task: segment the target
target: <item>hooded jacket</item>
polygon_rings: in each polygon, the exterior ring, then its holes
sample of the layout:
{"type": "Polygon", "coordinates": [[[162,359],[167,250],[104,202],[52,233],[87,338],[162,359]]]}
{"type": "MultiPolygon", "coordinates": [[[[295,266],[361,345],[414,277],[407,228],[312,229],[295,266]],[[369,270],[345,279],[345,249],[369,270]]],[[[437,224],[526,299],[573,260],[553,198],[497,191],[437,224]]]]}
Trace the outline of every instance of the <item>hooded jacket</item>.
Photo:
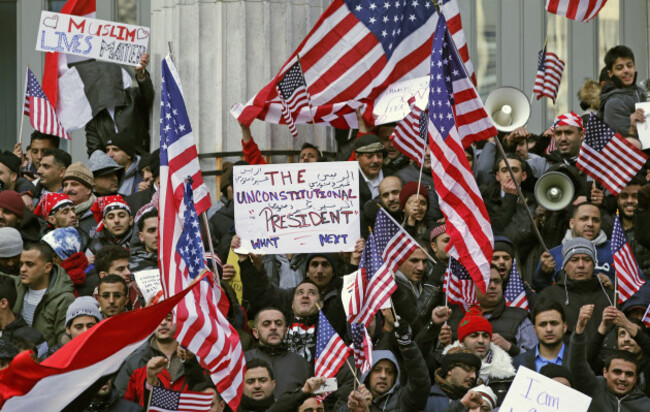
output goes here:
{"type": "MultiPolygon", "coordinates": [[[[57,265],[53,265],[49,283],[45,293],[35,309],[32,325],[31,326],[41,332],[50,347],[54,346],[60,342],[61,338],[65,333],[65,323],[67,308],[75,299],[74,288],[72,281],[64,269],[57,265]]],[[[21,283],[19,276],[16,280],[17,295],[14,310],[15,313],[21,313],[23,306],[25,296],[29,288],[21,283]]]]}
{"type": "Polygon", "coordinates": [[[629,136],[630,120],[630,116],[635,110],[636,103],[645,101],[645,91],[635,84],[625,87],[621,87],[613,81],[608,81],[603,87],[600,96],[601,103],[598,116],[614,130],[624,136],[629,136]]]}
{"type": "Polygon", "coordinates": [[[142,180],[142,178],[139,172],[138,167],[141,157],[138,155],[136,155],[133,160],[128,170],[126,170],[120,184],[118,191],[119,195],[126,196],[130,195],[134,192],[138,185],[142,180]]]}

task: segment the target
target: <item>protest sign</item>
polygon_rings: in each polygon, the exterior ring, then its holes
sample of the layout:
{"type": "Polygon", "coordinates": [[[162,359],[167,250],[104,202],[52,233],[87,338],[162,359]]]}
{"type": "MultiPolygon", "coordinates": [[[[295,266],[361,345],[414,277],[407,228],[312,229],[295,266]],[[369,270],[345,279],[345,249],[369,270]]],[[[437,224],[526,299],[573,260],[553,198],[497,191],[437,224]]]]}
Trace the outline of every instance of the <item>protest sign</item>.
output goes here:
{"type": "Polygon", "coordinates": [[[242,238],[242,248],[255,253],[299,253],[353,251],[356,240],[360,238],[359,193],[359,175],[357,162],[319,162],[315,163],[235,166],[233,170],[234,211],[236,233],[242,238]]]}
{"type": "Polygon", "coordinates": [[[580,392],[522,366],[520,366],[514,379],[500,408],[500,412],[517,412],[522,411],[541,412],[560,411],[583,412],[587,411],[591,402],[591,398],[580,392]]]}
{"type": "Polygon", "coordinates": [[[428,76],[397,82],[391,85],[376,99],[373,109],[373,116],[377,125],[394,122],[398,122],[405,118],[411,110],[408,101],[411,97],[415,97],[417,106],[423,110],[427,107],[429,80],[428,76]]]}
{"type": "Polygon", "coordinates": [[[145,302],[149,302],[150,298],[158,293],[162,288],[160,278],[160,273],[158,269],[147,270],[139,271],[134,273],[134,278],[139,289],[144,298],[145,302]]]}
{"type": "Polygon", "coordinates": [[[150,34],[150,28],[78,16],[42,11],[37,36],[36,50],[47,52],[58,52],[80,56],[87,58],[134,66],[138,65],[141,56],[146,53],[150,34]]]}
{"type": "Polygon", "coordinates": [[[231,279],[225,282],[231,286],[235,292],[238,302],[241,304],[243,300],[243,285],[241,279],[241,270],[239,266],[239,262],[237,254],[230,250],[227,259],[226,263],[232,265],[235,270],[235,276],[231,279]]]}
{"type": "Polygon", "coordinates": [[[635,109],[643,108],[645,115],[645,122],[637,122],[636,125],[639,139],[642,145],[643,150],[650,148],[650,102],[635,103],[635,109]]]}

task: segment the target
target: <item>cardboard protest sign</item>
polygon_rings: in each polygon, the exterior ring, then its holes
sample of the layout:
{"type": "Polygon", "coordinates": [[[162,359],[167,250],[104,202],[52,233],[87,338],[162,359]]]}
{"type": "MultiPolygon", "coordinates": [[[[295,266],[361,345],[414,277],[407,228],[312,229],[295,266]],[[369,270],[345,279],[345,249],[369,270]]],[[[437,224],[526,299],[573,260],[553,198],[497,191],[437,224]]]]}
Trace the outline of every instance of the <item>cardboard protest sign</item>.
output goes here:
{"type": "Polygon", "coordinates": [[[643,109],[645,113],[645,121],[636,123],[637,130],[640,142],[641,142],[643,150],[650,148],[650,102],[644,102],[635,104],[635,109],[643,109]]]}
{"type": "Polygon", "coordinates": [[[42,11],[37,37],[36,50],[47,52],[58,52],[76,55],[87,58],[134,66],[138,65],[140,58],[147,50],[150,33],[150,28],[78,16],[42,11]]]}
{"type": "Polygon", "coordinates": [[[587,411],[591,402],[591,398],[580,392],[522,366],[520,366],[515,377],[499,410],[503,412],[533,411],[540,412],[560,411],[583,412],[587,411]]]}
{"type": "Polygon", "coordinates": [[[226,263],[232,265],[235,270],[235,276],[230,280],[224,282],[229,284],[234,290],[238,301],[241,305],[243,298],[243,285],[241,279],[241,270],[239,266],[239,262],[237,254],[236,254],[230,249],[227,259],[226,263]]]}
{"type": "Polygon", "coordinates": [[[144,298],[145,302],[149,302],[150,298],[155,295],[162,290],[161,282],[160,277],[160,273],[158,269],[147,270],[139,271],[134,273],[134,277],[137,285],[144,298]]]}
{"type": "Polygon", "coordinates": [[[417,106],[423,110],[426,108],[428,99],[429,77],[425,76],[417,78],[398,82],[391,85],[376,99],[373,109],[373,116],[377,125],[393,122],[398,122],[405,118],[411,110],[408,101],[411,97],[415,97],[417,106]]]}
{"type": "Polygon", "coordinates": [[[314,163],[237,166],[233,168],[234,213],[236,233],[242,238],[242,249],[255,253],[264,254],[353,251],[356,240],[360,238],[359,193],[359,181],[358,164],[354,162],[320,162],[314,163]]]}

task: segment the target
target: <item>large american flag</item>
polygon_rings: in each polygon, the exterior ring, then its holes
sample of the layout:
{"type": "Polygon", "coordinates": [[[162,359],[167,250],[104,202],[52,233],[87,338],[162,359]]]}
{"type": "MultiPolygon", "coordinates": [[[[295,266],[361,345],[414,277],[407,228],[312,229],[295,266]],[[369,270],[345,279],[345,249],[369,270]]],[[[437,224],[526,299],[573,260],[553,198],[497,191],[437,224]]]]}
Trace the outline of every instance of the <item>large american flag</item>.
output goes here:
{"type": "Polygon", "coordinates": [[[355,363],[355,367],[363,374],[371,369],[373,361],[372,357],[373,345],[365,325],[358,323],[353,323],[351,326],[351,340],[355,363]]]}
{"type": "Polygon", "coordinates": [[[497,135],[497,131],[489,118],[473,85],[466,75],[461,61],[450,39],[445,20],[441,18],[438,23],[432,49],[429,100],[429,143],[432,154],[432,173],[442,212],[446,216],[447,232],[450,237],[448,253],[458,260],[468,271],[480,290],[485,291],[489,280],[489,271],[493,249],[493,236],[488,214],[464,152],[471,143],[497,135]]]}
{"type": "Polygon", "coordinates": [[[323,313],[319,308],[319,318],[317,328],[317,335],[315,359],[315,376],[320,377],[331,378],[335,377],[339,370],[343,365],[350,354],[350,350],[341,338],[335,331],[323,313]]]}
{"type": "Polygon", "coordinates": [[[592,113],[585,129],[585,134],[576,165],[580,169],[600,183],[616,197],[620,192],[641,169],[649,157],[619,134],[614,132],[610,127],[592,113]]]}
{"type": "Polygon", "coordinates": [[[476,294],[475,283],[465,268],[454,258],[450,256],[443,287],[447,301],[452,304],[456,304],[462,306],[466,312],[472,306],[478,303],[476,294]]]}
{"type": "Polygon", "coordinates": [[[639,267],[624,233],[619,216],[617,214],[614,224],[611,239],[611,247],[614,266],[617,278],[618,296],[618,302],[623,303],[639,290],[646,281],[641,277],[639,267]]]}
{"type": "Polygon", "coordinates": [[[385,232],[384,225],[375,223],[375,232],[369,235],[362,255],[359,270],[363,282],[357,282],[353,296],[360,296],[361,305],[356,304],[354,310],[350,310],[348,319],[351,324],[360,323],[364,325],[369,325],[375,313],[379,310],[390,297],[397,288],[393,275],[387,264],[381,256],[377,244],[376,235],[378,230],[385,232]],[[362,291],[358,290],[361,287],[365,287],[362,291]]]}
{"type": "MultiPolygon", "coordinates": [[[[276,75],[266,86],[245,104],[234,104],[230,113],[244,124],[250,124],[255,118],[272,123],[283,123],[283,107],[279,98],[276,86],[286,71],[296,63],[299,56],[312,104],[314,121],[345,129],[358,127],[355,108],[366,102],[365,119],[370,122],[373,103],[388,86],[396,82],[428,75],[428,55],[438,15],[432,2],[427,0],[406,0],[402,1],[382,0],[333,0],[311,31],[276,75]]],[[[469,72],[474,75],[464,37],[456,0],[439,1],[441,11],[453,24],[454,39],[464,58],[469,72]]],[[[296,124],[312,122],[312,111],[304,107],[294,119],[296,124]]]]}
{"type": "Polygon", "coordinates": [[[534,85],[533,92],[537,97],[538,100],[545,96],[551,99],[555,103],[565,64],[557,55],[546,51],[547,49],[545,45],[538,55],[538,64],[536,77],[534,85]]]}
{"type": "Polygon", "coordinates": [[[151,400],[149,406],[148,411],[163,412],[209,412],[214,397],[213,393],[191,392],[179,392],[170,390],[160,386],[155,386],[151,392],[151,400]]]}
{"type": "Polygon", "coordinates": [[[605,5],[607,0],[546,0],[546,9],[548,12],[564,16],[570,19],[582,22],[586,22],[594,18],[605,5]]]}
{"type": "Polygon", "coordinates": [[[513,264],[504,293],[505,300],[508,307],[517,307],[529,311],[529,305],[524,287],[524,285],[519,272],[516,259],[513,260],[513,264]]]}
{"type": "MultiPolygon", "coordinates": [[[[193,135],[180,86],[178,74],[169,56],[162,61],[160,172],[160,215],[159,236],[160,241],[159,256],[162,284],[165,297],[173,296],[187,286],[205,269],[204,252],[200,236],[197,213],[205,211],[210,205],[210,199],[202,179],[193,135]]],[[[227,306],[227,298],[211,277],[209,281],[201,281],[200,288],[196,288],[178,305],[176,316],[178,325],[176,339],[196,355],[200,362],[210,373],[211,377],[223,399],[236,411],[242,394],[245,363],[237,331],[228,323],[221,309],[227,306]]]]}
{"type": "Polygon", "coordinates": [[[70,136],[62,126],[58,118],[54,109],[47,98],[31,69],[27,68],[24,109],[24,114],[30,116],[30,122],[34,129],[42,133],[56,136],[70,140],[70,136]]]}
{"type": "Polygon", "coordinates": [[[406,156],[413,160],[420,167],[422,164],[425,152],[426,142],[428,135],[427,131],[428,119],[428,114],[417,106],[415,97],[411,97],[408,101],[411,110],[405,118],[397,124],[390,139],[395,147],[406,156]]]}
{"type": "Polygon", "coordinates": [[[297,133],[294,118],[303,107],[311,108],[309,93],[307,89],[299,60],[285,73],[282,79],[278,82],[277,87],[278,95],[283,107],[283,118],[293,136],[297,138],[297,133]]]}

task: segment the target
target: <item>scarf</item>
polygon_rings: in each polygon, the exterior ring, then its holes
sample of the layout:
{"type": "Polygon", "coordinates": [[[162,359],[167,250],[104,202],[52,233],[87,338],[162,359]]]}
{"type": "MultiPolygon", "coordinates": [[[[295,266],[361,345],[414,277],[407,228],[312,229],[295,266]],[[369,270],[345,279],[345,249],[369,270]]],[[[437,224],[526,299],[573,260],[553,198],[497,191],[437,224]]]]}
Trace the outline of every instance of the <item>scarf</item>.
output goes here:
{"type": "Polygon", "coordinates": [[[80,217],[88,210],[89,210],[92,205],[95,201],[96,199],[94,194],[91,194],[90,198],[88,200],[81,203],[75,206],[74,209],[77,216],[80,217]]]}
{"type": "Polygon", "coordinates": [[[449,399],[453,400],[457,400],[462,398],[466,393],[467,389],[461,387],[461,388],[448,384],[443,378],[439,376],[439,368],[434,375],[434,381],[439,385],[443,392],[447,395],[449,399]]]}

